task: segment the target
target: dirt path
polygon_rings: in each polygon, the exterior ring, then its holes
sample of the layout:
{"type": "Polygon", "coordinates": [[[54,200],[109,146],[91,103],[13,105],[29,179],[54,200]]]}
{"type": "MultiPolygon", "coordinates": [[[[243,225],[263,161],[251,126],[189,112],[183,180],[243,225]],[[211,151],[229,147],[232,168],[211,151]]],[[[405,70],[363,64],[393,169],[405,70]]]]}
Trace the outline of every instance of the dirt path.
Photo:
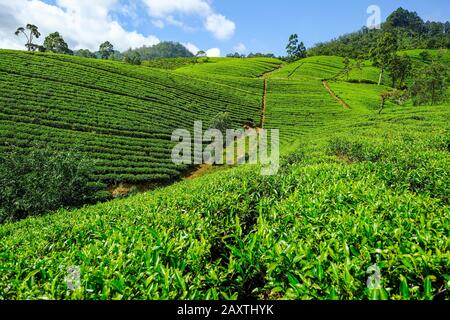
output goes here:
{"type": "Polygon", "coordinates": [[[208,164],[202,164],[195,170],[191,172],[186,176],[182,179],[185,180],[193,180],[198,178],[204,175],[211,170],[213,166],[208,164]]]}
{"type": "Polygon", "coordinates": [[[264,79],[264,84],[262,102],[260,125],[260,128],[263,129],[264,127],[265,120],[265,116],[267,105],[267,79],[264,79]]]}
{"type": "MultiPolygon", "coordinates": [[[[161,186],[166,186],[180,181],[187,180],[193,180],[201,177],[210,172],[213,168],[213,166],[208,164],[202,164],[192,170],[187,172],[182,176],[180,180],[169,182],[162,185],[156,184],[132,184],[122,183],[118,185],[113,185],[109,186],[108,191],[112,193],[113,197],[122,197],[128,195],[132,190],[136,190],[139,192],[143,192],[151,190],[161,186]]],[[[261,106],[260,127],[254,128],[258,133],[264,128],[265,120],[265,115],[267,107],[267,85],[268,83],[267,76],[274,71],[282,67],[280,66],[273,70],[267,72],[263,74],[260,78],[264,79],[263,92],[261,106]]]]}
{"type": "Polygon", "coordinates": [[[327,81],[325,80],[323,80],[322,83],[323,85],[332,97],[338,101],[343,107],[347,109],[351,109],[351,108],[345,101],[335,94],[333,90],[330,87],[327,81]]]}

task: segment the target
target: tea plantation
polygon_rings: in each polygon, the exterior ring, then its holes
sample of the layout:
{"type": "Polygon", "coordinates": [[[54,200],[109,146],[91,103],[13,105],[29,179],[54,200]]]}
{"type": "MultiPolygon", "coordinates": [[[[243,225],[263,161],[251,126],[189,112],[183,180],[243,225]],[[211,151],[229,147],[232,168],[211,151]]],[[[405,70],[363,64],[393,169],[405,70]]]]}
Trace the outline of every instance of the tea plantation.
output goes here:
{"type": "MultiPolygon", "coordinates": [[[[380,94],[391,89],[386,85],[346,82],[342,76],[343,57],[311,57],[283,66],[276,60],[219,59],[208,64],[182,66],[173,71],[63,56],[0,51],[0,126],[3,151],[13,144],[26,147],[36,140],[60,147],[78,143],[87,154],[102,161],[97,170],[102,179],[142,181],[150,179],[168,179],[179,175],[182,169],[170,163],[170,132],[175,127],[191,127],[194,120],[208,120],[220,110],[229,111],[237,127],[246,119],[259,120],[264,81],[267,85],[265,127],[280,129],[283,156],[279,175],[262,177],[258,166],[240,166],[212,172],[194,180],[186,180],[165,188],[76,210],[65,210],[0,226],[0,299],[374,299],[413,300],[450,299],[450,99],[439,105],[414,107],[410,100],[401,105],[389,101],[380,114],[380,94]],[[66,279],[68,268],[79,267],[81,284],[77,290],[68,290],[66,279]]],[[[349,76],[377,81],[379,70],[366,61],[365,68],[349,76]]]]}

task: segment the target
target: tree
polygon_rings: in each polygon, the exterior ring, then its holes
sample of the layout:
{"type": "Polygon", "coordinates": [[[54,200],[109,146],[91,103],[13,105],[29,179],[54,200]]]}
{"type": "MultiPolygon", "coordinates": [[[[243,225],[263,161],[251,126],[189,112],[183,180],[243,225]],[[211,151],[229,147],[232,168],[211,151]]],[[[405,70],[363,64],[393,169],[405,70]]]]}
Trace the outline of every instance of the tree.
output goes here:
{"type": "Polygon", "coordinates": [[[21,34],[25,35],[27,39],[27,44],[26,42],[25,46],[28,50],[29,51],[36,51],[38,48],[40,52],[41,51],[40,46],[33,43],[34,38],[38,39],[41,35],[39,31],[37,26],[31,24],[27,24],[25,28],[21,27],[20,27],[16,30],[15,35],[18,36],[21,34]],[[28,31],[30,35],[28,35],[26,31],[28,31]]]}
{"type": "Polygon", "coordinates": [[[226,55],[226,57],[231,58],[245,58],[245,55],[241,55],[240,53],[236,52],[233,54],[231,53],[226,55]]]}
{"type": "Polygon", "coordinates": [[[306,57],[306,49],[303,42],[299,42],[298,36],[297,34],[293,34],[289,37],[289,41],[287,46],[286,47],[287,52],[289,61],[295,61],[306,57]]]}
{"type": "Polygon", "coordinates": [[[208,62],[209,61],[209,57],[208,57],[206,52],[202,50],[201,50],[199,51],[198,51],[195,57],[196,59],[196,63],[198,62],[198,58],[204,58],[204,62],[208,62]]]}
{"type": "Polygon", "coordinates": [[[124,54],[124,62],[134,65],[141,65],[142,61],[141,59],[141,55],[136,51],[131,51],[131,50],[125,53],[124,54]]]}
{"type": "Polygon", "coordinates": [[[448,70],[447,66],[437,59],[429,65],[422,69],[416,77],[416,79],[410,90],[414,105],[422,105],[429,104],[434,105],[445,101],[448,88],[448,70]]]}
{"type": "Polygon", "coordinates": [[[401,56],[395,54],[388,64],[387,69],[391,77],[392,81],[392,87],[396,87],[397,80],[399,82],[398,87],[402,87],[405,80],[410,74],[412,70],[412,61],[410,57],[405,54],[401,56]]]}
{"type": "Polygon", "coordinates": [[[205,51],[201,50],[197,52],[196,57],[206,57],[207,55],[205,51]]]}
{"type": "Polygon", "coordinates": [[[362,74],[364,63],[364,59],[360,56],[359,56],[356,61],[355,67],[358,71],[359,70],[360,77],[359,81],[360,83],[362,78],[362,74]]]}
{"type": "Polygon", "coordinates": [[[370,57],[374,65],[375,66],[380,68],[380,73],[379,78],[378,85],[381,85],[383,75],[385,70],[398,49],[398,41],[395,35],[386,31],[378,40],[376,46],[371,49],[370,53],[370,57]]]}
{"type": "Polygon", "coordinates": [[[100,45],[99,51],[101,58],[106,60],[110,58],[114,53],[114,47],[108,40],[100,45]]]}
{"type": "Polygon", "coordinates": [[[224,136],[226,135],[226,130],[231,129],[232,129],[233,125],[233,123],[229,113],[225,112],[219,112],[211,121],[209,127],[211,129],[216,129],[220,131],[221,131],[224,136]]]}
{"type": "Polygon", "coordinates": [[[186,47],[179,43],[175,42],[162,42],[155,45],[149,47],[145,46],[131,50],[127,51],[135,51],[139,53],[142,61],[146,61],[158,59],[163,58],[190,58],[195,57],[186,47]]]}
{"type": "Polygon", "coordinates": [[[423,33],[425,29],[424,25],[424,21],[420,18],[416,12],[412,12],[404,9],[400,7],[387,17],[386,21],[384,25],[384,29],[390,31],[393,29],[400,28],[414,33],[419,34],[423,33]]]}
{"type": "Polygon", "coordinates": [[[46,51],[60,54],[66,54],[73,55],[73,51],[69,49],[68,45],[64,40],[61,35],[57,32],[54,32],[47,36],[44,41],[44,47],[46,51]]]}
{"type": "Polygon", "coordinates": [[[81,49],[79,50],[74,52],[74,55],[77,56],[87,58],[91,58],[95,59],[97,58],[96,55],[87,49],[81,49]]]}
{"type": "Polygon", "coordinates": [[[351,72],[352,68],[351,66],[351,62],[349,58],[347,57],[346,56],[343,62],[344,64],[344,69],[343,71],[346,76],[346,80],[348,81],[350,72],[351,72]]]}

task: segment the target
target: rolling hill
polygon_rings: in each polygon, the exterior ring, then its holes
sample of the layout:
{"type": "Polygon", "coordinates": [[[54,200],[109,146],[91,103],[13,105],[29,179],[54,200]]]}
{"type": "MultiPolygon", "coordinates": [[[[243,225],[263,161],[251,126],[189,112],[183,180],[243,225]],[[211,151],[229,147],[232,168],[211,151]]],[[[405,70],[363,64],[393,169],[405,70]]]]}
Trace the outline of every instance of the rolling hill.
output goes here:
{"type": "MultiPolygon", "coordinates": [[[[27,148],[38,143],[62,149],[75,148],[97,161],[96,178],[106,183],[131,182],[162,182],[176,180],[187,168],[183,166],[175,166],[171,160],[171,151],[174,145],[171,141],[171,135],[175,128],[193,130],[194,120],[201,120],[207,125],[219,112],[228,112],[235,126],[240,127],[248,120],[258,121],[261,111],[262,82],[258,82],[253,92],[235,88],[220,82],[196,79],[188,73],[178,73],[152,68],[134,67],[121,62],[106,61],[51,54],[34,54],[12,51],[0,50],[0,87],[2,108],[0,115],[0,146],[4,151],[13,146],[27,148]],[[254,95],[255,91],[259,91],[260,95],[254,95]]],[[[243,61],[226,59],[220,65],[225,64],[227,69],[236,69],[240,75],[251,77],[272,70],[279,62],[275,60],[267,63],[256,60],[243,61]]]]}
{"type": "MultiPolygon", "coordinates": [[[[277,61],[219,59],[210,64],[187,66],[169,71],[53,55],[34,55],[0,50],[1,103],[1,137],[6,142],[27,146],[34,137],[56,145],[82,138],[87,152],[104,146],[107,152],[97,151],[91,155],[110,154],[104,165],[116,168],[145,167],[148,162],[163,163],[161,175],[176,176],[182,168],[173,168],[165,161],[170,145],[167,138],[171,128],[182,124],[189,128],[196,117],[206,120],[224,108],[232,114],[236,127],[245,118],[259,119],[264,82],[266,87],[265,127],[280,129],[283,156],[279,175],[266,177],[260,175],[258,166],[248,165],[212,172],[192,181],[184,181],[150,192],[76,210],[66,210],[0,226],[0,299],[410,299],[449,299],[450,202],[450,100],[441,105],[416,107],[409,102],[401,106],[390,102],[379,114],[380,94],[391,88],[367,83],[349,83],[340,78],[344,60],[339,57],[313,57],[283,66],[277,61]],[[78,290],[70,291],[63,280],[69,267],[80,268],[81,284],[78,290]],[[380,279],[375,289],[366,287],[374,267],[379,269],[380,279]],[[87,111],[73,101],[86,101],[87,111]],[[188,101],[196,107],[181,108],[188,101]],[[26,99],[18,100],[19,91],[26,99]]],[[[363,77],[370,80],[378,70],[367,63],[363,77]]],[[[107,169],[104,175],[123,173],[107,169]]],[[[142,179],[134,170],[133,179],[142,179]]]]}

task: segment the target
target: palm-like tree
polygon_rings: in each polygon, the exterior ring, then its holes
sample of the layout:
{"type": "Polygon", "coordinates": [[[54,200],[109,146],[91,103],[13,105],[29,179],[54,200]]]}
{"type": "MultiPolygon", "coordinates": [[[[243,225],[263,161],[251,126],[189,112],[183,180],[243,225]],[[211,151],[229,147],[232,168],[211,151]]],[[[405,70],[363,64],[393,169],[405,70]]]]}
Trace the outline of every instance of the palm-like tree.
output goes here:
{"type": "Polygon", "coordinates": [[[27,39],[27,43],[24,45],[27,47],[28,51],[35,51],[38,47],[38,45],[34,44],[33,43],[34,38],[38,39],[41,35],[39,31],[37,26],[31,24],[27,24],[25,28],[21,27],[20,27],[16,30],[15,35],[18,36],[22,33],[27,39]],[[28,31],[30,35],[28,35],[26,31],[28,31]]]}

